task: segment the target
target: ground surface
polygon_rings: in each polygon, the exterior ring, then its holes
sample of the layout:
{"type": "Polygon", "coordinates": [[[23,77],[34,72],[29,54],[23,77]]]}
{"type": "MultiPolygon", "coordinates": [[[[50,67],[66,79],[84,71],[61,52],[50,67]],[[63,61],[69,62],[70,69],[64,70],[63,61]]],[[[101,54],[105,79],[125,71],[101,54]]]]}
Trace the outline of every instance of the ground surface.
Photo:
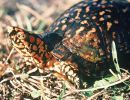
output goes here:
{"type": "Polygon", "coordinates": [[[113,76],[114,74],[97,81],[95,84],[94,88],[92,88],[85,90],[66,90],[64,84],[65,83],[60,80],[58,80],[52,75],[47,71],[42,71],[38,69],[37,70],[33,64],[28,65],[18,53],[14,50],[12,55],[10,56],[10,60],[8,60],[8,63],[5,63],[7,59],[12,48],[10,44],[10,42],[8,38],[7,27],[9,25],[18,26],[25,29],[39,33],[43,33],[46,28],[63,12],[71,6],[76,3],[80,1],[81,0],[0,0],[0,100],[9,100],[7,99],[14,100],[27,100],[25,99],[33,100],[31,99],[40,100],[63,100],[86,100],[86,98],[92,99],[95,100],[95,99],[102,100],[100,99],[107,100],[129,100],[130,98],[130,85],[129,87],[130,82],[130,78],[129,74],[126,70],[122,71],[122,75],[120,80],[118,79],[113,76]],[[113,82],[110,83],[106,83],[105,79],[106,79],[113,82]],[[102,82],[105,85],[100,85],[102,82]],[[128,80],[124,83],[122,83],[126,80],[128,80]],[[82,91],[86,91],[87,92],[82,92],[82,91]],[[98,86],[100,87],[96,87],[96,85],[98,86]],[[108,89],[104,89],[104,87],[106,88],[108,89]]]}

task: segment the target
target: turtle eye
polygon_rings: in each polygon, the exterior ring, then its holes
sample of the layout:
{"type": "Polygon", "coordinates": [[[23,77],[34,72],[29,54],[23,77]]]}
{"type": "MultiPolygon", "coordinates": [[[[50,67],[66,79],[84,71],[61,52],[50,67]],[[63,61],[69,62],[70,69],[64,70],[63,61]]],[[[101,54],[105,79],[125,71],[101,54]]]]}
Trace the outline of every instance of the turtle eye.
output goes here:
{"type": "Polygon", "coordinates": [[[23,32],[18,32],[17,34],[17,38],[21,39],[22,40],[26,38],[25,33],[23,32]]]}

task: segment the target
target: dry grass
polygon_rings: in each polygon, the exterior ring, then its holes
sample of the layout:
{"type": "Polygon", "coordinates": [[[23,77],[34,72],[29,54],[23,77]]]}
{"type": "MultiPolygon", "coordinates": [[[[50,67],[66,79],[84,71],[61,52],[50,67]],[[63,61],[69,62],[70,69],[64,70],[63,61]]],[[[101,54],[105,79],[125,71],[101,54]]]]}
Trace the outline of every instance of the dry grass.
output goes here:
{"type": "Polygon", "coordinates": [[[120,98],[122,97],[128,100],[130,95],[129,91],[130,89],[129,85],[130,83],[130,74],[129,72],[125,70],[121,70],[121,74],[119,75],[118,75],[112,71],[111,72],[111,77],[106,77],[96,82],[95,83],[99,85],[98,82],[106,82],[105,79],[112,81],[113,82],[106,83],[102,86],[97,86],[86,89],[80,90],[68,90],[64,84],[63,80],[59,80],[55,77],[48,71],[43,71],[39,69],[38,69],[32,64],[27,64],[19,54],[14,50],[11,56],[10,52],[12,48],[9,43],[7,31],[7,26],[9,25],[18,26],[25,29],[39,33],[43,33],[46,28],[66,9],[67,9],[72,5],[81,0],[11,0],[13,1],[7,0],[0,0],[0,19],[1,17],[0,24],[0,77],[0,99],[2,100],[11,98],[11,99],[15,100],[15,99],[19,100],[26,99],[30,100],[34,99],[41,100],[62,100],[60,99],[67,100],[82,100],[80,99],[86,100],[86,99],[90,100],[101,99],[101,98],[105,100],[107,99],[116,98],[120,96],[120,98]],[[6,63],[7,57],[10,55],[10,59],[6,63]],[[117,94],[117,90],[121,92],[117,94]],[[120,89],[123,88],[123,90],[120,89]]]}

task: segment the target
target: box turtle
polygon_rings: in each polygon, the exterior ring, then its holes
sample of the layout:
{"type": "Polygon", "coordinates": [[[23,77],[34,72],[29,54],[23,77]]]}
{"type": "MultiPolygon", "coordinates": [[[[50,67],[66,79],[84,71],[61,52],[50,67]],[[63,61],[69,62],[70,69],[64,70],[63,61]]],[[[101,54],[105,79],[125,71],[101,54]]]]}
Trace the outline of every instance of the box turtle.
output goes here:
{"type": "Polygon", "coordinates": [[[28,58],[34,62],[39,68],[47,70],[51,70],[57,77],[67,81],[70,83],[74,84],[78,87],[82,87],[82,80],[90,76],[96,75],[102,71],[109,68],[111,64],[113,64],[111,48],[112,42],[113,41],[115,42],[120,66],[127,67],[127,69],[130,64],[129,60],[130,58],[130,4],[118,1],[110,0],[90,0],[86,1],[82,1],[76,4],[64,12],[43,34],[32,34],[29,32],[17,27],[11,27],[9,30],[9,37],[14,48],[26,58],[28,58]]]}

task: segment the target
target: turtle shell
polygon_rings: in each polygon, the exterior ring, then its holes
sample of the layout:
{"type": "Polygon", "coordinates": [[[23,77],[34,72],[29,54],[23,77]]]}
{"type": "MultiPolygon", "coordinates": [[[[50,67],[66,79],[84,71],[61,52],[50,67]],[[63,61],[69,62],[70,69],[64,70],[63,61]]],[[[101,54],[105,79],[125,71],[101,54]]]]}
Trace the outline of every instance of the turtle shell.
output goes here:
{"type": "Polygon", "coordinates": [[[76,63],[78,63],[78,65],[88,67],[88,69],[96,69],[96,71],[99,67],[103,68],[99,65],[101,64],[106,66],[106,64],[112,62],[112,58],[111,47],[112,41],[115,41],[117,49],[118,59],[119,57],[119,62],[122,66],[126,66],[130,65],[129,61],[126,59],[130,58],[130,10],[130,4],[128,3],[117,2],[110,0],[90,0],[88,1],[83,1],[73,6],[64,12],[48,29],[43,35],[43,40],[45,41],[48,46],[48,50],[50,50],[55,57],[60,60],[70,60],[76,63]]]}

